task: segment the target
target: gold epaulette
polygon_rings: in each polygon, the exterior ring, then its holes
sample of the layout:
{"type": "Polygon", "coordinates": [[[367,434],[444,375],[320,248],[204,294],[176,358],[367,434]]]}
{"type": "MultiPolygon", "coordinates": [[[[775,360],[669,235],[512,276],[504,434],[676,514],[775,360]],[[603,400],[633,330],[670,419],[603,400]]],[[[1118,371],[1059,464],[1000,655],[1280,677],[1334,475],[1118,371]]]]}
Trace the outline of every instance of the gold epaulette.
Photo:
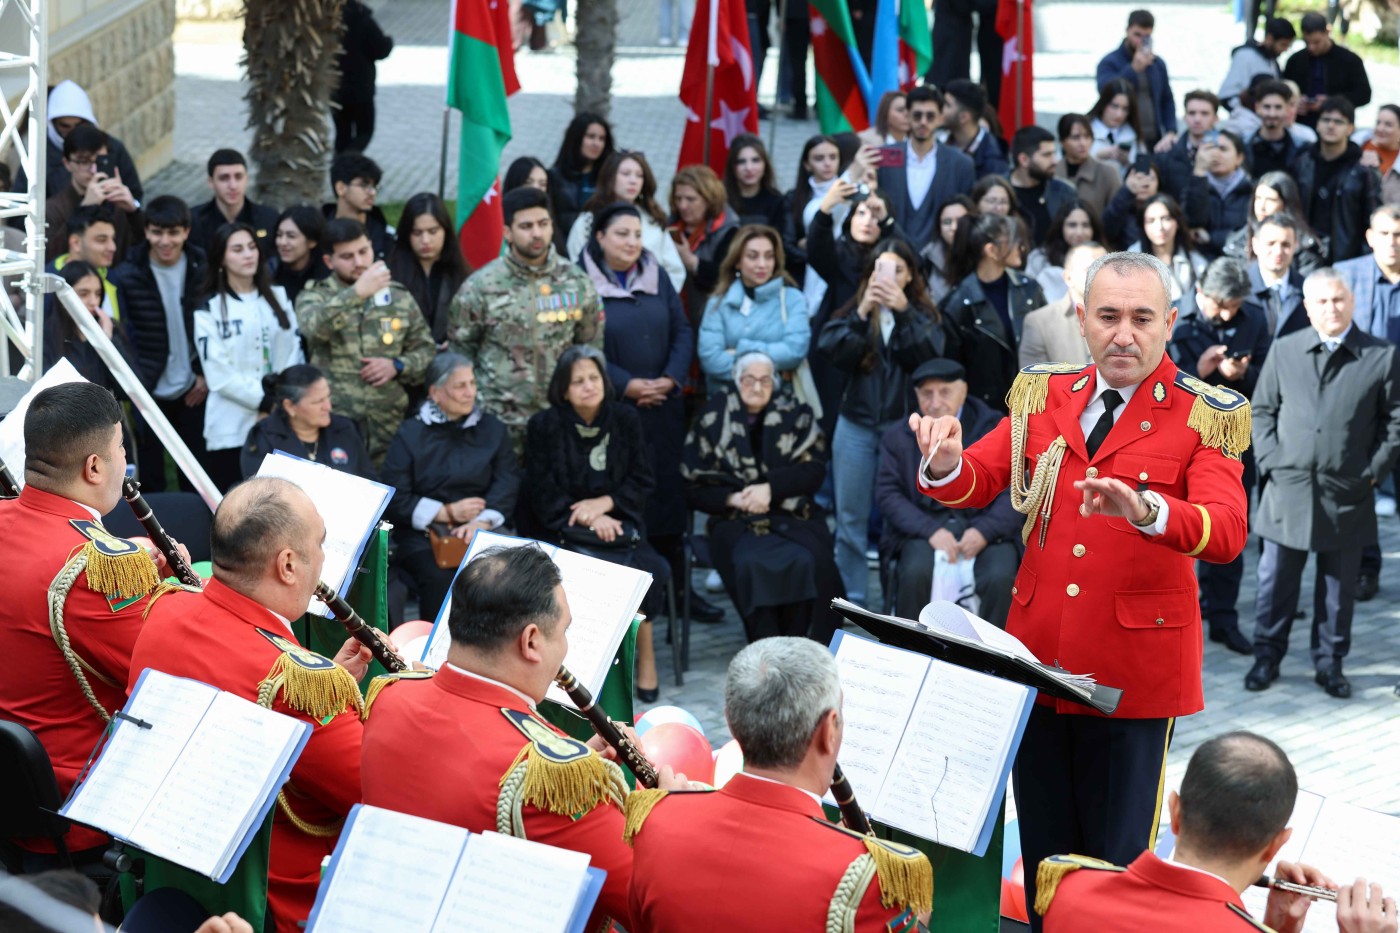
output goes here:
{"type": "Polygon", "coordinates": [[[1030,365],[1020,370],[1006,396],[1006,400],[1009,411],[1014,415],[1027,415],[1038,414],[1044,411],[1048,394],[1049,378],[1054,375],[1078,373],[1088,367],[1084,365],[1067,363],[1047,362],[1030,365]]]}
{"type": "Polygon", "coordinates": [[[1037,914],[1043,916],[1048,910],[1060,883],[1069,874],[1082,868],[1098,870],[1121,872],[1127,869],[1109,862],[1084,856],[1071,854],[1069,855],[1053,855],[1042,860],[1036,871],[1036,897],[1034,908],[1037,914]]]}
{"type": "Polygon", "coordinates": [[[568,816],[580,816],[606,801],[621,807],[627,796],[627,787],[619,769],[601,757],[585,743],[558,733],[526,712],[502,708],[501,712],[528,740],[500,779],[501,794],[498,800],[498,826],[507,817],[517,821],[520,809],[525,803],[547,813],[568,816]]]}
{"type": "Polygon", "coordinates": [[[88,588],[107,597],[113,608],[120,608],[117,603],[129,604],[151,592],[160,583],[155,564],[144,548],[132,541],[111,534],[98,521],[73,519],[69,523],[88,540],[81,548],[80,553],[85,559],[85,568],[88,588]]]}
{"type": "Polygon", "coordinates": [[[1178,370],[1174,384],[1195,397],[1187,424],[1199,434],[1204,445],[1219,449],[1227,456],[1238,460],[1249,445],[1251,434],[1251,410],[1248,400],[1241,394],[1225,387],[1212,385],[1178,370]]]}
{"type": "Polygon", "coordinates": [[[625,813],[624,840],[630,847],[635,836],[656,805],[668,795],[667,790],[639,788],[629,794],[624,807],[625,813]]]}
{"type": "Polygon", "coordinates": [[[431,679],[435,672],[422,670],[408,670],[395,673],[378,676],[372,679],[365,692],[363,715],[366,720],[369,718],[374,701],[387,687],[402,680],[420,680],[431,679]]]}
{"type": "Polygon", "coordinates": [[[279,695],[290,708],[317,720],[328,720],[350,708],[359,716],[363,716],[364,704],[356,682],[347,670],[330,659],[309,650],[281,635],[259,628],[257,632],[281,652],[266,676],[258,685],[258,703],[268,708],[272,707],[279,695]]]}
{"type": "MultiPolygon", "coordinates": [[[[889,908],[898,907],[919,913],[931,910],[934,886],[932,868],[927,856],[922,852],[910,846],[858,833],[823,819],[812,817],[815,822],[859,840],[866,847],[866,854],[857,858],[847,870],[847,877],[853,881],[861,873],[860,864],[872,865],[880,886],[882,906],[889,908]]],[[[837,897],[842,897],[851,906],[858,904],[864,893],[864,885],[846,885],[847,878],[843,878],[843,884],[838,886],[837,897]],[[849,888],[843,895],[843,888],[849,888]]]]}
{"type": "Polygon", "coordinates": [[[1225,906],[1234,914],[1239,918],[1247,923],[1251,928],[1268,933],[1276,933],[1273,929],[1263,924],[1251,916],[1247,911],[1235,904],[1227,902],[1225,906]]]}

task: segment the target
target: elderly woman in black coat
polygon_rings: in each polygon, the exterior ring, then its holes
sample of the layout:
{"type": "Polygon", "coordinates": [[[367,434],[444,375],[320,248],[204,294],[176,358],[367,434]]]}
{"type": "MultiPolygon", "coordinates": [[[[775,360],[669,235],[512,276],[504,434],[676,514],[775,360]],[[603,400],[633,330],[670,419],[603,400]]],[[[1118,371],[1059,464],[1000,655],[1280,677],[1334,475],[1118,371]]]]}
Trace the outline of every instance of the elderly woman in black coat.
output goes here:
{"type": "Polygon", "coordinates": [[[392,441],[382,468],[382,481],[397,489],[386,514],[395,527],[397,567],[417,586],[422,619],[436,618],[457,568],[439,568],[434,559],[429,529],[442,536],[451,535],[469,542],[475,531],[500,529],[514,513],[520,484],[520,474],[505,424],[476,405],[476,383],[471,362],[455,353],[439,353],[424,373],[428,396],[416,415],[404,421],[392,441]]]}
{"type": "MultiPolygon", "coordinates": [[[[646,541],[645,515],[655,484],[651,455],[637,410],[616,400],[604,354],[589,345],[572,346],[561,355],[548,388],[549,408],[533,416],[527,424],[526,457],[529,500],[536,522],[567,549],[652,573],[653,584],[641,607],[649,620],[660,613],[671,574],[669,565],[646,541]]],[[[651,621],[642,624],[637,641],[637,696],[651,703],[658,697],[659,684],[653,646],[651,621]]]]}
{"type": "Polygon", "coordinates": [[[348,418],[333,414],[331,389],[322,369],[308,364],[297,364],[263,378],[264,400],[260,408],[269,412],[251,428],[240,455],[240,465],[244,479],[257,473],[265,456],[278,450],[369,479],[376,479],[376,473],[358,429],[348,418]]]}
{"type": "Polygon", "coordinates": [[[750,641],[769,636],[807,636],[826,645],[835,629],[835,617],[829,608],[830,600],[844,594],[825,517],[811,499],[823,481],[826,463],[826,446],[811,409],[788,393],[776,392],[777,379],[772,360],[760,351],[741,354],[734,367],[734,387],[710,396],[687,437],[682,472],[688,483],[687,498],[693,507],[711,514],[707,527],[714,565],[742,618],[750,641]]]}

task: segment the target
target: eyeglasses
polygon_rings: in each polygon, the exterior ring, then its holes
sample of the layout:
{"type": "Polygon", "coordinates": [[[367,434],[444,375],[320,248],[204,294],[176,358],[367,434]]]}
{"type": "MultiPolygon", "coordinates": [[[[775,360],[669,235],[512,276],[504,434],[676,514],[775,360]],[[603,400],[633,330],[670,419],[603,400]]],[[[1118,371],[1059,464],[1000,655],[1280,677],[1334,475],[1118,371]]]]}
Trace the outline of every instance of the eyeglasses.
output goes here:
{"type": "Polygon", "coordinates": [[[938,114],[925,111],[911,113],[910,118],[911,122],[936,122],[940,118],[938,114]]]}
{"type": "Polygon", "coordinates": [[[350,183],[350,187],[358,187],[371,194],[376,194],[378,190],[378,184],[357,179],[350,183]]]}
{"type": "Polygon", "coordinates": [[[775,383],[772,376],[753,377],[745,375],[740,378],[739,383],[744,388],[753,388],[761,386],[766,387],[770,387],[775,383]]]}

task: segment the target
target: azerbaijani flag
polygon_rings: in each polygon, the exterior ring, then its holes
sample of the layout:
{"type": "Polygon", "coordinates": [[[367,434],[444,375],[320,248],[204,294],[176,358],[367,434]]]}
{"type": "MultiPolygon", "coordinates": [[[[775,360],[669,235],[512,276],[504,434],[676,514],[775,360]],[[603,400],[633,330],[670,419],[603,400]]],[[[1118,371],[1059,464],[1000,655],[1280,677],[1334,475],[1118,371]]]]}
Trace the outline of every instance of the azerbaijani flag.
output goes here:
{"type": "Polygon", "coordinates": [[[912,88],[920,76],[924,74],[932,63],[932,46],[928,12],[922,0],[896,0],[898,9],[899,59],[898,71],[900,89],[912,88]]]}
{"type": "Polygon", "coordinates": [[[817,112],[821,131],[826,134],[861,131],[871,125],[869,104],[871,81],[857,46],[846,0],[809,0],[811,44],[815,62],[817,112]]]}
{"type": "Polygon", "coordinates": [[[868,103],[870,118],[873,124],[880,100],[888,91],[911,88],[931,63],[931,37],[923,0],[878,0],[876,15],[868,103]]]}
{"type": "Polygon", "coordinates": [[[497,171],[502,151],[513,134],[506,98],[520,89],[514,66],[508,3],[504,0],[454,0],[452,42],[446,105],[460,111],[461,119],[456,210],[462,252],[475,269],[499,256],[503,237],[503,220],[497,171]]]}

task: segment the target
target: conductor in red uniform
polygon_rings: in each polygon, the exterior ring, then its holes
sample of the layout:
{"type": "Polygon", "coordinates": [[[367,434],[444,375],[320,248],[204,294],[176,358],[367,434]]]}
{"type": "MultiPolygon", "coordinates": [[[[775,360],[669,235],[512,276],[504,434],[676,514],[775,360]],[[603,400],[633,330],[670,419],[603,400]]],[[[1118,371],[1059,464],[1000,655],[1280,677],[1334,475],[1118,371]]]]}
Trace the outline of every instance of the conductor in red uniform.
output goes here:
{"type": "Polygon", "coordinates": [[[1027,548],[1013,588],[1007,629],[1041,659],[1125,691],[1115,717],[1105,719],[1086,706],[1043,698],[1033,711],[1013,774],[1030,906],[1035,901],[1034,866],[1053,853],[1075,852],[1123,864],[1152,846],[1159,818],[1165,761],[1174,717],[1202,710],[1202,635],[1194,561],[1228,562],[1240,553],[1248,533],[1240,457],[1249,439],[1248,403],[1241,395],[1180,373],[1164,351],[1178,312],[1169,303],[1170,270],[1148,254],[1114,253],[1090,266],[1080,320],[1094,365],[1039,364],[1021,371],[1007,397],[1011,416],[965,452],[957,418],[911,417],[922,455],[920,483],[925,493],[949,507],[984,507],[1010,485],[1013,505],[1027,517],[1023,533],[1027,548]]]}
{"type": "MultiPolygon", "coordinates": [[[[1271,889],[1262,925],[1247,913],[1240,895],[1266,873],[1294,830],[1287,826],[1297,795],[1297,777],[1284,751],[1268,739],[1246,732],[1233,732],[1204,742],[1192,756],[1179,793],[1171,793],[1168,803],[1176,847],[1169,861],[1145,851],[1125,868],[1077,855],[1055,856],[1041,863],[1043,881],[1036,907],[1043,914],[1046,933],[1149,928],[1164,933],[1265,930],[1277,933],[1301,933],[1311,901],[1307,896],[1271,889]]],[[[1337,891],[1337,926],[1342,933],[1397,933],[1396,903],[1362,878],[1342,889],[1314,867],[1280,861],[1272,872],[1279,879],[1337,891]]]]}
{"type": "MultiPolygon", "coordinates": [[[[0,501],[0,540],[5,541],[5,598],[0,601],[0,651],[10,671],[0,679],[0,717],[26,726],[36,734],[52,761],[60,793],[67,795],[106,726],[110,713],[123,705],[130,661],[149,591],[158,583],[157,566],[143,547],[105,533],[99,519],[119,504],[126,465],[118,404],[108,390],[83,382],[54,386],[35,395],[25,416],[25,486],[18,499],[0,501]],[[49,590],[55,583],[67,596],[55,600],[57,619],[66,637],[69,659],[51,624],[49,590]]],[[[74,825],[66,836],[66,846],[81,862],[92,848],[96,859],[108,840],[104,833],[74,825]]],[[[48,840],[19,840],[20,846],[35,853],[54,853],[48,840]]],[[[30,870],[60,866],[38,855],[25,861],[30,870]]]]}
{"type": "Polygon", "coordinates": [[[842,738],[841,687],[835,662],[825,647],[806,638],[773,637],[753,642],[736,655],[728,668],[725,686],[725,716],[744,754],[744,769],[718,791],[679,793],[645,790],[634,793],[628,804],[628,829],[635,852],[631,889],[633,933],[767,933],[774,930],[845,930],[866,933],[913,930],[918,915],[930,909],[933,874],[926,855],[913,849],[853,833],[827,821],[820,802],[831,782],[842,738]]]}
{"type": "MultiPolygon", "coordinates": [[[[466,565],[454,583],[448,623],[452,643],[445,663],[433,677],[411,674],[379,679],[372,685],[361,767],[365,803],[463,827],[473,832],[494,831],[588,854],[592,865],[608,872],[589,930],[596,930],[606,916],[635,931],[625,897],[634,861],[623,839],[623,808],[628,791],[619,767],[599,755],[601,740],[585,743],[567,737],[535,712],[567,655],[570,612],[557,566],[539,547],[491,548],[466,565]]],[[[689,786],[662,767],[662,786],[689,786]]]]}
{"type": "Polygon", "coordinates": [[[278,799],[274,817],[269,864],[268,909],[279,933],[295,933],[310,913],[319,883],[322,859],[333,851],[345,816],[360,797],[361,702],[357,682],[367,669],[371,652],[351,638],[332,661],[299,646],[288,623],[305,612],[323,568],[325,525],[310,498],[296,485],[274,478],[252,478],[233,488],[216,510],[210,539],[214,575],[201,592],[174,592],[156,599],[134,648],[129,687],[133,688],[145,668],[202,681],[311,724],[314,730],[278,799]]]}

